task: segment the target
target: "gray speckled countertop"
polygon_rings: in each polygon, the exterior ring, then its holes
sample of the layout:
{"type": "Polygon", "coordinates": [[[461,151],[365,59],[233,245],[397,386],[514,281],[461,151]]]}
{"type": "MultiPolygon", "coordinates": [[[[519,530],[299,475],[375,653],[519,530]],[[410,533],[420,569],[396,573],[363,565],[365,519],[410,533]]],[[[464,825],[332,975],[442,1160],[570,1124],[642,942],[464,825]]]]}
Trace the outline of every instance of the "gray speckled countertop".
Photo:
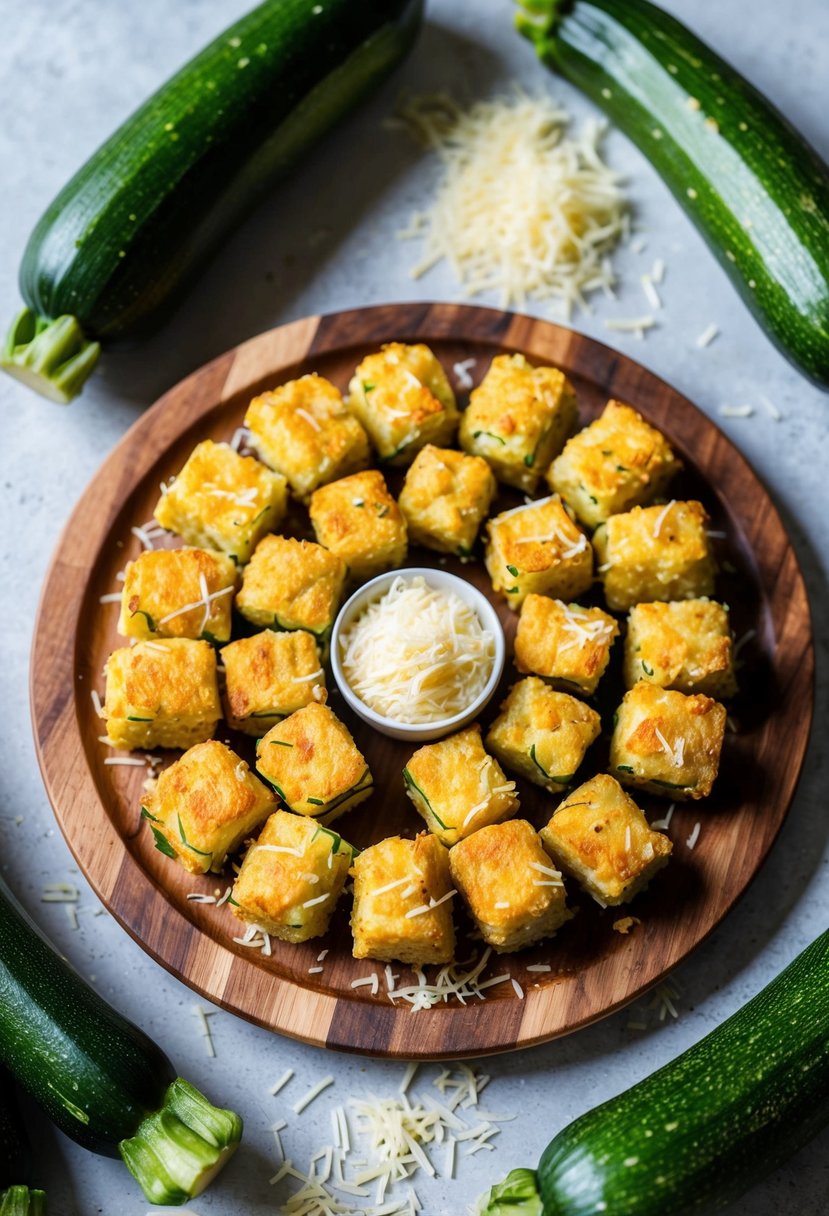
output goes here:
{"type": "MultiPolygon", "coordinates": [[[[28,653],[39,588],[51,552],[74,501],[123,431],[155,397],[187,372],[245,337],[303,314],[396,299],[457,298],[457,288],[445,268],[414,282],[407,271],[416,252],[392,237],[430,189],[434,171],[409,144],[380,129],[398,91],[447,88],[468,99],[502,89],[511,79],[554,92],[580,121],[592,109],[574,90],[541,70],[526,44],[510,33],[511,7],[507,0],[432,0],[423,39],[398,77],[316,154],[232,239],[170,325],[139,349],[109,357],[80,400],[60,410],[3,378],[0,579],[5,629],[2,669],[3,730],[0,739],[2,871],[43,928],[107,999],[159,1037],[189,1079],[244,1112],[248,1132],[238,1160],[192,1209],[213,1216],[276,1212],[281,1191],[268,1185],[276,1162],[269,1125],[287,1110],[286,1151],[301,1164],[328,1134],[328,1108],[353,1094],[394,1092],[403,1066],[339,1057],[271,1035],[218,1010],[210,1017],[217,1058],[208,1059],[192,1008],[196,997],[161,969],[105,914],[73,865],[44,795],[32,746],[27,701],[28,653]],[[44,882],[73,881],[81,890],[76,931],[62,906],[40,902],[44,882]],[[296,1096],[329,1070],[337,1084],[301,1117],[289,1113],[296,1096]],[[297,1077],[280,1098],[269,1097],[268,1086],[289,1066],[297,1077]]],[[[498,1151],[460,1159],[457,1180],[416,1185],[427,1216],[460,1213],[479,1191],[517,1164],[532,1163],[553,1132],[589,1106],[617,1092],[698,1039],[761,987],[828,923],[829,822],[826,815],[826,644],[829,501],[826,486],[827,401],[771,349],[698,236],[644,160],[621,136],[611,134],[606,155],[626,175],[645,252],[619,251],[620,302],[597,302],[595,316],[578,315],[575,326],[607,342],[604,318],[642,310],[639,276],[658,255],[667,263],[659,325],[644,341],[613,334],[617,346],[677,386],[723,426],[751,460],[781,509],[808,582],[819,650],[817,726],[793,809],[768,863],[734,912],[677,973],[681,1015],[644,1033],[631,1033],[626,1011],[552,1045],[487,1061],[489,1109],[518,1115],[497,1140],[498,1151]],[[719,417],[724,402],[753,402],[758,410],[750,420],[719,417]],[[713,321],[722,335],[703,352],[693,341],[713,321]],[[759,401],[764,393],[784,416],[775,421],[759,401]]],[[[0,300],[8,317],[17,306],[16,266],[32,224],[63,182],[120,120],[178,65],[246,7],[244,0],[159,0],[103,5],[90,0],[4,0],[0,80],[0,300]]],[[[768,0],[753,5],[664,1],[742,70],[826,153],[829,104],[829,8],[819,0],[791,0],[784,13],[768,0]]],[[[37,1119],[34,1125],[53,1214],[77,1216],[101,1212],[138,1216],[148,1208],[118,1163],[86,1154],[37,1119]]],[[[819,1216],[829,1207],[828,1132],[730,1209],[737,1216],[819,1216]]]]}

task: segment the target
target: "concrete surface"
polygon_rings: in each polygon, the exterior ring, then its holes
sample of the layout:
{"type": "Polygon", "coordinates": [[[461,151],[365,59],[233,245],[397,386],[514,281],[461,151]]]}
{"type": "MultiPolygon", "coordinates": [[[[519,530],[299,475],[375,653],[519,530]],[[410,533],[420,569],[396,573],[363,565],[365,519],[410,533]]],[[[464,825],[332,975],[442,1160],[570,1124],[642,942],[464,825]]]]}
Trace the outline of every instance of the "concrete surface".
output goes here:
{"type": "MultiPolygon", "coordinates": [[[[428,26],[411,60],[381,95],[346,124],[229,242],[170,326],[134,352],[110,356],[81,399],[63,411],[3,378],[0,590],[6,627],[2,666],[4,725],[0,742],[2,871],[42,927],[106,998],[161,1039],[185,1076],[245,1114],[248,1135],[238,1161],[192,1209],[213,1216],[276,1212],[287,1192],[267,1182],[277,1166],[269,1125],[287,1111],[286,1151],[301,1164],[328,1134],[328,1109],[351,1094],[395,1092],[403,1066],[331,1056],[263,1032],[219,1010],[210,1018],[217,1056],[209,1060],[192,1008],[195,997],[152,962],[106,915],[75,869],[43,793],[30,735],[27,699],[28,649],[42,575],[71,506],[121,433],[158,394],[190,370],[242,338],[307,313],[395,299],[458,298],[457,287],[444,267],[413,283],[407,271],[418,252],[392,238],[435,181],[435,167],[407,142],[380,129],[399,91],[448,87],[467,100],[501,90],[512,80],[556,93],[580,122],[592,109],[572,88],[541,70],[527,45],[512,34],[508,0],[431,0],[428,26]],[[61,906],[40,902],[44,882],[76,882],[81,891],[77,931],[61,906]],[[330,1070],[337,1085],[300,1117],[289,1111],[298,1094],[330,1070]],[[280,1098],[270,1098],[267,1087],[290,1065],[297,1077],[280,1098]]],[[[829,846],[826,810],[826,640],[829,516],[826,477],[827,401],[770,347],[697,235],[643,159],[620,135],[608,136],[608,159],[625,173],[646,252],[619,251],[616,262],[622,284],[619,303],[598,302],[595,315],[575,317],[575,326],[639,359],[686,393],[723,426],[752,461],[781,508],[809,584],[819,648],[818,722],[794,807],[769,863],[732,915],[679,971],[680,1017],[641,1035],[630,1032],[625,1011],[557,1044],[488,1061],[487,1109],[518,1115],[497,1140],[497,1151],[461,1159],[456,1182],[416,1183],[427,1216],[462,1212],[480,1190],[516,1164],[532,1163],[552,1133],[581,1111],[620,1090],[701,1037],[761,987],[827,924],[829,846]],[[642,342],[605,331],[602,320],[644,308],[638,278],[658,255],[667,261],[660,326],[642,342]],[[757,405],[751,419],[720,418],[725,402],[757,405]],[[707,350],[697,350],[693,340],[713,320],[723,333],[707,350]],[[762,393],[784,414],[778,422],[763,408],[762,393]]],[[[7,317],[17,308],[16,269],[27,235],[45,204],[94,147],[173,69],[246,7],[244,0],[150,0],[104,5],[91,0],[1,0],[3,43],[0,53],[0,299],[7,317]]],[[[665,2],[743,71],[824,151],[829,150],[829,8],[819,0],[792,0],[784,14],[769,0],[751,4],[665,2]]],[[[119,1163],[90,1156],[37,1120],[35,1130],[52,1213],[63,1216],[118,1212],[138,1216],[148,1208],[119,1163]]],[[[819,1216],[829,1207],[828,1132],[731,1208],[733,1216],[819,1216]]]]}

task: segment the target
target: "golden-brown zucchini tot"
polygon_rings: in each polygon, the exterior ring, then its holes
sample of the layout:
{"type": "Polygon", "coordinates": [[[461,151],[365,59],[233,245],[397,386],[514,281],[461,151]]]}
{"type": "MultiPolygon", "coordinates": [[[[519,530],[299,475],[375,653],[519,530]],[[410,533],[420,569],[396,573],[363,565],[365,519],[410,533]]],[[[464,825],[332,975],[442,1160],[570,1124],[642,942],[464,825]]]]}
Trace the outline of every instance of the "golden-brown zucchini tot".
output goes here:
{"type": "Polygon", "coordinates": [[[699,799],[709,795],[718,771],[727,715],[724,706],[704,694],[686,694],[661,688],[646,681],[641,681],[626,693],[617,713],[611,742],[610,768],[621,782],[675,800],[699,799]]]}
{"type": "Polygon", "coordinates": [[[367,467],[369,460],[368,438],[362,426],[347,410],[339,390],[327,380],[315,373],[288,382],[253,399],[245,415],[245,426],[250,430],[255,448],[265,462],[285,477],[297,497],[304,501],[319,486],[367,467]]]}
{"type": "Polygon", "coordinates": [[[378,352],[366,356],[357,367],[349,386],[348,407],[368,433],[382,463],[407,464],[420,449],[428,443],[446,446],[452,441],[459,417],[453,392],[442,366],[429,348],[424,344],[409,345],[389,342],[378,352]]]}
{"type": "Polygon", "coordinates": [[[398,503],[406,521],[410,542],[442,552],[453,553],[466,558],[471,554],[480,524],[486,516],[497,488],[496,481],[485,460],[459,452],[427,445],[418,454],[408,471],[398,503]]]}
{"type": "Polygon", "coordinates": [[[239,918],[282,940],[297,943],[321,936],[327,931],[335,906],[343,890],[355,850],[336,833],[304,817],[277,810],[267,820],[259,837],[248,849],[233,888],[231,910],[239,918]]]}
{"type": "Polygon", "coordinates": [[[486,744],[506,768],[553,793],[561,793],[570,785],[589,747],[598,736],[601,728],[600,716],[594,709],[566,693],[556,691],[536,677],[528,677],[513,685],[487,735],[486,744]]]}
{"type": "Polygon", "coordinates": [[[195,548],[145,551],[126,566],[118,628],[120,635],[131,638],[182,637],[222,643],[229,640],[231,633],[231,609],[237,578],[237,567],[225,554],[195,548]]]}
{"type": "Polygon", "coordinates": [[[321,666],[320,653],[313,635],[303,630],[280,632],[266,631],[238,640],[221,649],[220,655],[225,671],[225,717],[229,727],[252,735],[261,736],[279,721],[313,701],[325,703],[326,697],[325,673],[321,666]]]}
{"type": "Polygon", "coordinates": [[[406,792],[428,827],[445,845],[450,846],[487,824],[498,822],[514,814],[519,806],[514,781],[507,779],[497,761],[485,752],[481,739],[481,728],[477,723],[435,743],[426,744],[413,754],[403,772],[406,792]]]}
{"type": "Polygon", "coordinates": [[[468,906],[484,941],[497,952],[522,950],[544,938],[552,936],[573,914],[566,906],[566,895],[561,874],[553,868],[532,825],[526,820],[513,820],[485,827],[452,847],[449,858],[452,880],[468,906]]]}
{"type": "Polygon", "coordinates": [[[542,475],[577,424],[577,408],[575,390],[561,371],[549,366],[534,367],[520,354],[496,356],[480,385],[472,391],[468,408],[462,416],[459,435],[461,446],[469,453],[483,457],[488,461],[499,480],[531,494],[535,491],[542,475]]]}
{"type": "Polygon", "coordinates": [[[246,762],[218,740],[210,740],[191,747],[172,765],[163,771],[143,796],[142,815],[149,822],[159,850],[178,860],[191,873],[220,872],[225,861],[276,807],[276,801],[268,789],[250,770],[246,762]]]}
{"type": "Polygon", "coordinates": [[[591,586],[593,578],[593,553],[587,537],[571,519],[558,496],[555,495],[499,514],[489,521],[485,560],[494,590],[503,594],[512,608],[517,610],[527,595],[534,592],[570,601],[575,599],[591,586]]]}
{"type": "Polygon", "coordinates": [[[340,603],[347,572],[344,562],[325,548],[312,542],[282,536],[270,535],[261,540],[242,576],[242,584],[236,599],[236,605],[240,613],[255,625],[283,630],[305,629],[323,643],[329,634],[340,603]]]}
{"type": "Polygon", "coordinates": [[[715,566],[706,527],[710,519],[699,501],[671,501],[663,506],[637,507],[625,514],[613,515],[596,529],[593,538],[598,571],[601,576],[608,605],[614,611],[625,611],[640,602],[680,600],[712,596],[714,589],[715,566]]]}
{"type": "Polygon", "coordinates": [[[407,531],[405,521],[380,472],[376,470],[368,470],[326,485],[315,491],[310,502],[310,517],[319,543],[344,561],[353,579],[367,579],[387,569],[399,567],[407,556],[407,531]]]}
{"type": "Polygon", "coordinates": [[[424,832],[413,840],[389,837],[366,849],[355,859],[352,869],[354,880],[354,901],[351,921],[354,957],[403,962],[415,965],[451,962],[454,953],[455,937],[451,905],[453,892],[451,888],[448,853],[435,836],[424,832]]]}
{"type": "Polygon", "coordinates": [[[523,602],[514,645],[516,666],[519,672],[534,673],[547,679],[557,688],[589,696],[594,693],[607,666],[613,641],[618,636],[619,628],[615,619],[598,608],[587,608],[531,593],[523,602]]]}
{"type": "Polygon", "coordinates": [[[640,679],[685,693],[700,692],[719,699],[733,697],[738,690],[734,670],[732,637],[727,606],[706,599],[638,604],[630,610],[624,652],[624,676],[626,688],[632,688],[640,679]]]}
{"type": "Polygon", "coordinates": [[[600,417],[569,440],[549,469],[547,479],[551,488],[562,496],[582,523],[593,528],[614,514],[651,503],[664,492],[670,480],[681,466],[663,435],[644,420],[638,412],[627,405],[611,399],[600,417]]]}
{"type": "Polygon", "coordinates": [[[221,714],[214,649],[207,641],[184,639],[160,639],[137,642],[134,646],[115,649],[105,664],[106,686],[104,713],[109,741],[116,747],[149,749],[156,747],[185,749],[211,738],[221,714]]]}
{"type": "Polygon", "coordinates": [[[327,706],[312,701],[270,729],[257,745],[257,769],[290,809],[326,825],[367,798],[371,793],[373,781],[367,762],[360,752],[347,728],[327,706]]]}
{"type": "Polygon", "coordinates": [[[251,456],[242,456],[227,444],[206,440],[198,444],[175,479],[162,493],[154,514],[159,526],[181,536],[186,543],[226,553],[241,565],[245,564],[260,538],[280,524],[285,514],[287,502],[287,484],[285,478],[251,456]]]}
{"type": "Polygon", "coordinates": [[[666,865],[672,850],[671,841],[664,835],[651,829],[642,811],[612,776],[599,774],[576,789],[564,800],[540,834],[544,845],[556,865],[576,879],[586,892],[603,905],[617,905],[628,901],[644,888],[658,870],[666,865]]]}

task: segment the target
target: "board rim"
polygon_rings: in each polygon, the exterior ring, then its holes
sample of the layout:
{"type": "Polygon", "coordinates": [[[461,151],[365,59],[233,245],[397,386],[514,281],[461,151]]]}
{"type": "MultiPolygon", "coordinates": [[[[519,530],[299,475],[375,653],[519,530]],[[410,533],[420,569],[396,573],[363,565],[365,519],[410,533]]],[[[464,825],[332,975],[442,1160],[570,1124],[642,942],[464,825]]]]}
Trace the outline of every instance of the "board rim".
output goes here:
{"type": "MultiPolygon", "coordinates": [[[[259,334],[199,368],[168,391],[133,424],[108,455],[74,507],[48,566],[36,615],[30,669],[30,704],[38,763],[55,816],[75,860],[108,911],[155,961],[206,999],[261,1026],[314,1045],[378,1057],[414,1059],[467,1058],[535,1045],[581,1028],[618,1010],[661,980],[720,925],[761,868],[789,812],[805,757],[813,715],[814,651],[808,596],[797,558],[773,499],[745,456],[717,426],[686,397],[638,362],[578,332],[539,318],[479,306],[418,302],[358,308],[302,318],[259,334]],[[166,915],[180,921],[181,947],[174,957],[160,947],[152,915],[155,900],[143,900],[139,908],[124,902],[131,870],[163,900],[164,892],[127,848],[108,813],[97,815],[91,829],[78,837],[69,820],[78,800],[100,800],[98,787],[85,761],[74,674],[83,640],[79,627],[81,605],[104,538],[111,533],[124,500],[182,431],[251,390],[263,378],[263,357],[275,376],[290,366],[342,348],[392,340],[457,340],[528,349],[528,335],[543,334],[546,358],[613,391],[618,380],[664,396],[677,410],[674,421],[696,429],[729,456],[731,476],[755,496],[754,528],[770,529],[780,557],[772,594],[761,550],[750,544],[770,610],[776,608],[775,625],[779,651],[797,644],[784,627],[799,615],[801,656],[787,693],[801,704],[795,763],[789,764],[776,814],[748,876],[701,933],[655,974],[628,947],[613,956],[618,971],[626,967],[637,976],[617,997],[596,1009],[590,984],[586,984],[565,1026],[552,1022],[557,984],[528,988],[507,1040],[498,1030],[500,1000],[469,1008],[453,1005],[436,1009],[447,1043],[438,1050],[407,1006],[379,1005],[356,995],[350,999],[273,974],[204,932],[165,899],[166,915]],[[73,600],[65,602],[65,586],[85,574],[75,552],[79,522],[98,524],[84,539],[93,559],[73,600]],[[105,470],[118,476],[103,510],[94,483],[105,470]],[[367,1018],[340,1016],[343,1004],[368,1013],[367,1018]],[[56,612],[57,587],[63,592],[56,612]]],[[[716,484],[708,483],[723,503],[729,503],[716,484]]]]}

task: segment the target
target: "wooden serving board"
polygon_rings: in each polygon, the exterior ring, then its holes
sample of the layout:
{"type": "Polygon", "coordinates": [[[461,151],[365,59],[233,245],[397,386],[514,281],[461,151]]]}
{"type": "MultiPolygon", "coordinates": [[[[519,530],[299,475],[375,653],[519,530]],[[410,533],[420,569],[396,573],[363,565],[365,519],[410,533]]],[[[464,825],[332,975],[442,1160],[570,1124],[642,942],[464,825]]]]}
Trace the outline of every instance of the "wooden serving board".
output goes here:
{"type": "MultiPolygon", "coordinates": [[[[465,1057],[534,1044],[577,1029],[629,1002],[663,977],[719,924],[760,867],[782,825],[797,782],[810,730],[814,660],[806,588],[778,513],[750,466],[725,436],[684,397],[631,359],[560,326],[500,311],[449,304],[411,304],[369,308],[304,319],[263,334],[224,354],[173,388],[135,424],[107,459],[73,512],[47,575],[36,624],[31,673],[31,699],[38,758],[58,822],[82,870],[110,912],[155,959],[203,996],[252,1021],[314,1044],[373,1055],[412,1059],[465,1057]],[[603,910],[568,886],[578,914],[554,940],[517,955],[493,956],[486,974],[512,973],[525,995],[508,983],[489,988],[486,1000],[465,1006],[454,1000],[416,1013],[384,996],[383,966],[351,958],[347,899],[338,906],[329,936],[297,947],[274,941],[271,957],[232,942],[242,929],[228,908],[187,901],[189,892],[224,892],[228,877],[195,878],[158,852],[138,813],[147,768],[104,765],[113,752],[98,741],[104,727],[93,708],[91,688],[103,693],[102,667],[110,651],[124,642],[116,635],[117,604],[100,604],[100,596],[118,589],[116,574],[141,548],[130,528],[150,520],[161,482],[179,470],[195,443],[206,437],[230,440],[254,393],[314,370],[344,389],[359,358],[389,339],[430,344],[466,402],[453,365],[474,358],[471,377],[479,382],[494,354],[517,351],[563,368],[577,387],[582,424],[596,415],[610,396],[631,403],[667,435],[686,463],[674,496],[701,498],[710,512],[720,566],[718,597],[730,603],[736,636],[754,631],[742,650],[741,693],[731,710],[739,729],[727,736],[721,772],[711,799],[678,805],[669,828],[675,850],[669,866],[629,908],[603,910]],[[629,911],[641,920],[628,936],[614,931],[612,922],[629,911]],[[376,972],[381,978],[377,995],[351,981],[376,972]],[[696,848],[685,845],[698,821],[701,825],[696,848]],[[327,947],[322,973],[308,974],[327,947]],[[536,963],[550,964],[549,973],[527,972],[536,963]]],[[[335,826],[358,847],[397,832],[413,836],[422,825],[403,791],[401,770],[413,749],[374,733],[350,715],[336,693],[329,703],[348,722],[376,777],[375,794],[335,826]]],[[[541,826],[558,800],[519,780],[523,814],[541,826]]],[[[621,692],[618,643],[601,708],[606,726],[621,692]]],[[[492,595],[481,562],[447,565],[492,595]]],[[[579,776],[585,779],[605,764],[607,737],[592,747],[579,776]]],[[[284,530],[310,536],[307,514],[297,511],[284,530]]],[[[509,662],[502,687],[483,719],[487,723],[516,673],[509,662]]],[[[220,725],[218,735],[249,756],[249,743],[220,725]]],[[[647,797],[643,804],[651,816],[664,814],[669,803],[647,797]]],[[[434,564],[438,556],[414,549],[410,564],[434,564]]],[[[510,643],[516,617],[499,602],[510,643]]],[[[464,942],[461,916],[460,955],[481,948],[464,942]]]]}

